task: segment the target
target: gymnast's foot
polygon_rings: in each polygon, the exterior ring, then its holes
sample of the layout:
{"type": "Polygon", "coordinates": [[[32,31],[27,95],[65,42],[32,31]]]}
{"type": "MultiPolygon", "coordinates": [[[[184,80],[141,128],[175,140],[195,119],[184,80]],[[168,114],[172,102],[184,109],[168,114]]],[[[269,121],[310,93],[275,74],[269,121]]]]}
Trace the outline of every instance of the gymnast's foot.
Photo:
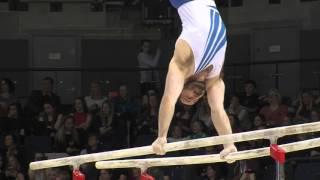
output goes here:
{"type": "Polygon", "coordinates": [[[220,155],[221,159],[227,159],[227,163],[232,163],[236,161],[234,160],[228,159],[228,156],[230,153],[237,152],[237,149],[235,145],[233,144],[227,144],[229,145],[224,145],[224,149],[220,152],[220,155]]]}

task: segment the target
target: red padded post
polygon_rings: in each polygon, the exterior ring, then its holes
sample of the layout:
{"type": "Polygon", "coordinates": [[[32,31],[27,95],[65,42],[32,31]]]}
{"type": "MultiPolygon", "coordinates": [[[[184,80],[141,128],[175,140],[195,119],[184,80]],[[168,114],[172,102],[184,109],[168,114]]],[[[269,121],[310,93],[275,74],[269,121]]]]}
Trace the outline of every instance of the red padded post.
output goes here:
{"type": "Polygon", "coordinates": [[[83,173],[82,174],[80,170],[73,170],[73,180],[85,180],[85,175],[83,173]]]}
{"type": "Polygon", "coordinates": [[[155,178],[146,173],[142,173],[140,177],[140,180],[155,180],[155,178]]]}
{"type": "Polygon", "coordinates": [[[270,154],[273,159],[281,164],[284,164],[285,162],[285,153],[286,153],[284,149],[280,148],[277,144],[271,144],[270,147],[270,154]]]}

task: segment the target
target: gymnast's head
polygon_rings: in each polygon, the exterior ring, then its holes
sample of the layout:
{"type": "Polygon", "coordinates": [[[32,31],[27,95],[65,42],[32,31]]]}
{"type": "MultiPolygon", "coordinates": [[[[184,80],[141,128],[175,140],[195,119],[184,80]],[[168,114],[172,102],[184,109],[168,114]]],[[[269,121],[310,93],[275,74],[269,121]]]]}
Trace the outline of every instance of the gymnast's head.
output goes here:
{"type": "Polygon", "coordinates": [[[205,92],[205,83],[204,81],[194,80],[190,80],[186,82],[182,91],[179,99],[182,104],[191,106],[195,104],[204,96],[205,92]]]}

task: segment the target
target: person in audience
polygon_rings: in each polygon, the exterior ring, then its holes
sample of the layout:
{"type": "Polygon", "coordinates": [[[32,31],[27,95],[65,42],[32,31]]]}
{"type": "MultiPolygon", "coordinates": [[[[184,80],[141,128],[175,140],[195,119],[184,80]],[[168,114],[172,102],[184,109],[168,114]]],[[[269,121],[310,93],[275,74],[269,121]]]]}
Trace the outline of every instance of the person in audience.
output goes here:
{"type": "Polygon", "coordinates": [[[244,93],[240,98],[240,103],[247,108],[248,112],[251,113],[256,113],[259,107],[259,96],[256,91],[257,86],[255,81],[251,80],[247,80],[244,84],[244,93]]]}
{"type": "Polygon", "coordinates": [[[98,112],[102,105],[102,103],[106,101],[107,99],[107,97],[103,96],[102,92],[102,88],[100,83],[97,81],[92,81],[90,84],[90,91],[89,95],[84,98],[86,103],[86,105],[91,113],[93,113],[98,112]]]}
{"type": "Polygon", "coordinates": [[[16,103],[12,103],[8,105],[8,112],[6,117],[4,117],[0,118],[0,133],[3,134],[4,134],[8,133],[13,134],[16,136],[24,135],[24,128],[25,126],[23,120],[22,112],[20,104],[16,103]]]}
{"type": "Polygon", "coordinates": [[[43,105],[43,111],[41,112],[40,113],[37,118],[35,118],[32,129],[33,129],[33,134],[37,136],[47,136],[52,138],[53,140],[56,132],[56,130],[60,127],[57,127],[58,120],[59,120],[63,118],[63,115],[58,113],[57,110],[57,108],[54,103],[50,102],[45,102],[43,105]]]}
{"type": "Polygon", "coordinates": [[[277,89],[271,89],[269,92],[268,99],[267,97],[268,104],[262,108],[261,109],[259,113],[260,115],[264,117],[267,127],[275,127],[282,126],[288,117],[287,118],[288,112],[288,108],[287,106],[282,104],[281,101],[281,96],[277,89]]]}
{"type": "Polygon", "coordinates": [[[15,90],[15,85],[11,80],[7,78],[3,78],[0,82],[0,117],[6,117],[7,115],[8,108],[9,104],[16,103],[17,101],[17,100],[14,94],[15,90]]]}
{"type": "MultiPolygon", "coordinates": [[[[204,127],[203,123],[199,121],[195,121],[191,122],[191,133],[188,137],[191,139],[196,139],[203,138],[207,137],[207,135],[204,131],[203,129],[204,127]]],[[[191,155],[196,155],[203,154],[204,150],[203,148],[196,148],[198,149],[193,149],[190,151],[191,155]]]]}
{"type": "MultiPolygon", "coordinates": [[[[88,154],[102,152],[103,150],[103,149],[100,143],[99,138],[97,134],[92,133],[88,135],[88,139],[87,143],[86,148],[81,150],[80,154],[82,155],[84,154],[88,154]]],[[[82,170],[86,176],[87,179],[97,179],[99,174],[98,170],[95,167],[95,163],[86,163],[88,164],[83,164],[81,167],[82,170]]]]}
{"type": "Polygon", "coordinates": [[[114,109],[113,105],[110,101],[106,101],[102,103],[102,106],[99,113],[98,113],[93,117],[92,126],[92,132],[98,132],[101,141],[107,149],[113,149],[115,144],[114,141],[115,132],[116,130],[114,118],[114,109]]]}
{"type": "Polygon", "coordinates": [[[310,123],[311,122],[319,122],[320,120],[320,115],[318,110],[315,109],[311,111],[310,123]]]}
{"type": "Polygon", "coordinates": [[[41,84],[41,90],[36,90],[32,91],[30,96],[28,97],[27,102],[25,108],[25,113],[29,118],[33,118],[32,117],[39,114],[43,109],[43,104],[46,102],[52,102],[57,107],[61,106],[60,105],[60,97],[56,95],[53,91],[54,85],[54,80],[50,77],[46,77],[42,79],[41,84]]]}
{"type": "Polygon", "coordinates": [[[4,136],[4,147],[2,151],[2,157],[6,158],[5,159],[5,164],[6,162],[6,161],[9,156],[13,156],[17,158],[20,163],[21,161],[22,165],[25,163],[24,160],[25,159],[23,150],[18,142],[17,143],[16,136],[15,138],[12,134],[8,134],[4,136]]]}
{"type": "Polygon", "coordinates": [[[190,106],[182,104],[178,104],[176,110],[174,114],[173,121],[174,122],[181,127],[185,134],[186,133],[190,133],[191,131],[190,125],[192,122],[193,115],[196,110],[196,106],[190,106]]]}
{"type": "MultiPolygon", "coordinates": [[[[204,95],[204,96],[200,102],[198,104],[196,108],[196,112],[194,114],[192,118],[192,121],[197,121],[195,120],[202,121],[206,128],[206,129],[211,130],[212,130],[213,125],[211,117],[211,112],[206,95],[204,95]]],[[[212,133],[211,131],[210,133],[212,133]]]]}
{"type": "Polygon", "coordinates": [[[244,130],[242,131],[247,131],[251,128],[252,124],[249,118],[249,115],[246,107],[242,106],[240,103],[240,97],[236,95],[233,95],[231,98],[230,104],[227,110],[228,113],[236,115],[238,120],[239,120],[238,124],[240,125],[240,129],[244,130]]]}
{"type": "Polygon", "coordinates": [[[213,165],[209,165],[207,166],[206,166],[204,174],[204,178],[203,176],[202,180],[221,180],[220,175],[220,171],[218,166],[213,165]]]}
{"type": "Polygon", "coordinates": [[[306,123],[311,121],[311,113],[314,108],[315,108],[314,101],[313,97],[311,93],[306,92],[301,95],[301,96],[298,100],[297,108],[296,113],[296,119],[301,121],[302,123],[306,123]]]}
{"type": "Polygon", "coordinates": [[[7,158],[7,162],[4,169],[5,179],[8,180],[24,180],[24,173],[23,175],[21,165],[16,157],[17,156],[12,155],[8,155],[7,158]]]}
{"type": "MultiPolygon", "coordinates": [[[[161,54],[160,48],[157,48],[156,53],[154,54],[152,53],[151,48],[151,41],[147,40],[143,40],[141,44],[141,50],[137,57],[139,66],[139,68],[153,68],[157,67],[161,54]]],[[[159,81],[159,74],[158,72],[150,71],[140,71],[140,77],[141,91],[142,95],[146,94],[148,90],[156,88],[155,83],[159,81]]]]}
{"type": "Polygon", "coordinates": [[[114,100],[114,104],[115,118],[117,129],[119,129],[119,131],[117,134],[118,138],[118,142],[117,147],[119,148],[123,148],[128,147],[129,143],[129,137],[132,132],[133,134],[133,131],[129,131],[130,125],[131,124],[135,121],[137,113],[137,108],[135,103],[130,95],[127,85],[120,85],[119,90],[119,96],[116,97],[112,100],[114,100]]]}
{"type": "MultiPolygon", "coordinates": [[[[47,174],[47,169],[33,170],[29,169],[28,173],[29,179],[30,180],[46,180],[48,178],[46,172],[47,174]]],[[[35,153],[35,156],[33,160],[36,161],[47,160],[47,158],[45,154],[43,153],[35,153]]]]}
{"type": "Polygon", "coordinates": [[[110,170],[109,170],[103,169],[105,170],[100,170],[100,172],[98,180],[112,180],[112,174],[110,170]]]}
{"type": "Polygon", "coordinates": [[[230,122],[231,127],[234,133],[238,133],[244,131],[240,128],[242,127],[238,124],[240,124],[240,120],[239,120],[237,115],[229,113],[228,115],[230,122]]]}
{"type": "Polygon", "coordinates": [[[158,113],[159,103],[158,98],[155,92],[156,91],[149,91],[148,94],[143,96],[143,100],[142,109],[136,123],[137,123],[137,135],[142,135],[140,134],[147,135],[154,135],[157,133],[158,113]]]}
{"type": "Polygon", "coordinates": [[[77,97],[79,98],[75,98],[74,103],[74,110],[72,114],[73,114],[75,122],[75,126],[77,129],[86,130],[90,127],[92,119],[92,117],[90,113],[89,114],[88,109],[84,100],[82,97],[77,97]]]}
{"type": "Polygon", "coordinates": [[[184,136],[183,132],[181,127],[177,125],[174,125],[172,128],[171,134],[168,138],[168,142],[173,142],[182,141],[190,139],[190,137],[188,137],[184,136]]]}
{"type": "Polygon", "coordinates": [[[79,148],[80,144],[79,135],[76,128],[75,127],[75,121],[73,116],[65,116],[63,120],[63,124],[58,130],[55,136],[55,143],[54,141],[55,151],[58,152],[65,152],[69,154],[70,155],[75,155],[79,153],[79,148]]]}

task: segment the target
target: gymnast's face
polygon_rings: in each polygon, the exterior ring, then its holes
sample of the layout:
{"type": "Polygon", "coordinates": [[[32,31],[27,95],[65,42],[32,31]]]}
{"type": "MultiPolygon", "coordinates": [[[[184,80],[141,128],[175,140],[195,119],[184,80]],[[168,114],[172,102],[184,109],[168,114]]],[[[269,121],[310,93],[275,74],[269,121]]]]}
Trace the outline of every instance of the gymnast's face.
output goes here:
{"type": "Polygon", "coordinates": [[[193,105],[197,102],[198,102],[201,97],[205,94],[205,86],[204,82],[200,81],[194,81],[186,83],[186,84],[183,89],[180,96],[180,102],[186,105],[193,105]]]}

